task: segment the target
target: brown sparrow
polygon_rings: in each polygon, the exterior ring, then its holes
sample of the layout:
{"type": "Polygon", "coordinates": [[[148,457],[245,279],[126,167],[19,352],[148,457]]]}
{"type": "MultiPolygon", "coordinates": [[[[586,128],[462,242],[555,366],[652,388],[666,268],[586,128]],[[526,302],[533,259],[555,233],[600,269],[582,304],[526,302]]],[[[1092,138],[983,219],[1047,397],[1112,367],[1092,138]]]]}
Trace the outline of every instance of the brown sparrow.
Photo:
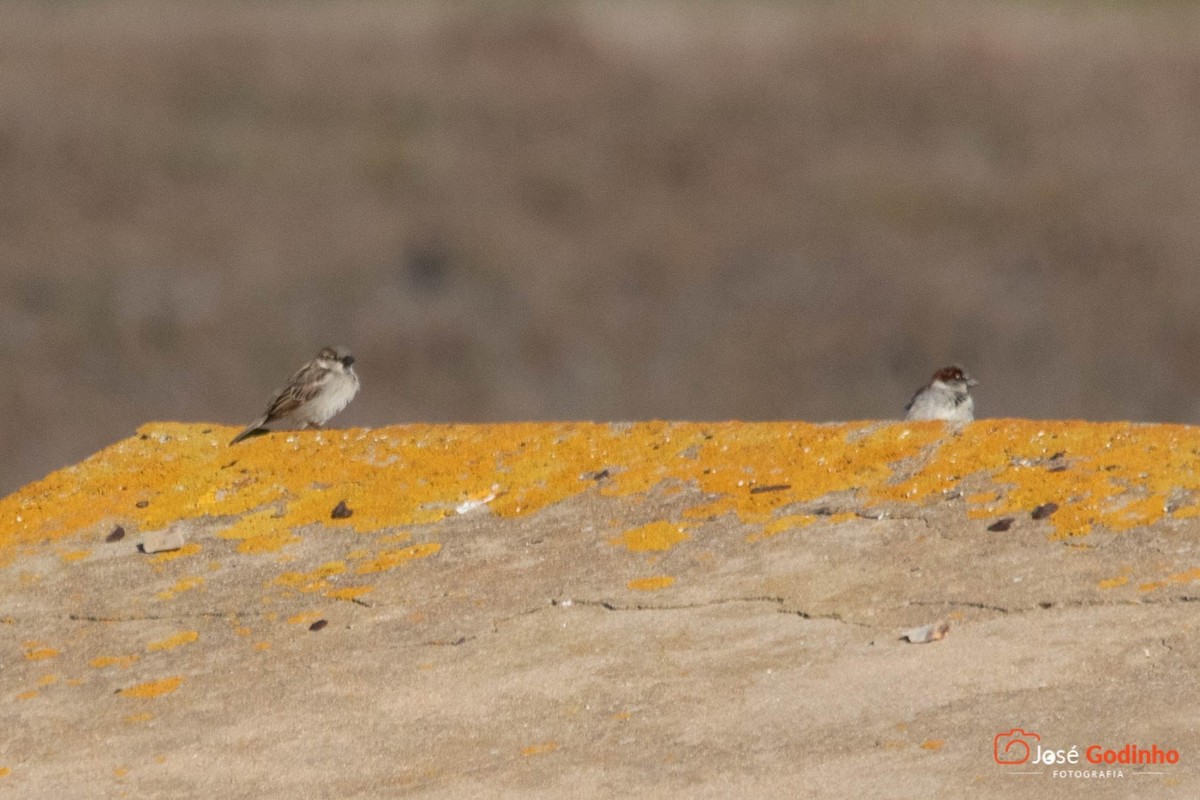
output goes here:
{"type": "Polygon", "coordinates": [[[353,368],[355,359],[346,349],[325,347],[318,353],[317,357],[300,368],[291,378],[287,386],[273,395],[263,416],[237,435],[229,444],[234,444],[273,423],[281,421],[309,427],[320,427],[347,406],[359,390],[360,381],[353,368]]]}
{"type": "Polygon", "coordinates": [[[974,418],[974,403],[969,391],[970,387],[977,385],[977,381],[971,378],[959,366],[947,366],[934,373],[929,384],[918,390],[906,406],[906,420],[942,420],[954,422],[971,422],[974,418]]]}

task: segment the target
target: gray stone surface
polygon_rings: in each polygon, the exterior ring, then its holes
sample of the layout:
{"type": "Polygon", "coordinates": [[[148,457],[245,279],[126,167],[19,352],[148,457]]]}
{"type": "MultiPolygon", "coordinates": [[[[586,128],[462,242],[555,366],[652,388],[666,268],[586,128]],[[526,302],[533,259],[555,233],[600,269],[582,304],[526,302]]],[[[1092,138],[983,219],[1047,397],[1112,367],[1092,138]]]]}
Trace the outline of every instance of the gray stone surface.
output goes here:
{"type": "Polygon", "coordinates": [[[1187,581],[1161,591],[1101,587],[1114,574],[1185,571],[1198,562],[1195,520],[1171,520],[1131,531],[1057,540],[1025,516],[1006,533],[990,533],[959,496],[922,506],[871,505],[871,517],[829,518],[750,543],[751,528],[727,513],[703,522],[668,551],[633,554],[611,542],[622,529],[654,519],[673,519],[710,498],[694,487],[629,497],[587,491],[527,516],[501,519],[484,507],[428,525],[405,525],[396,548],[437,538],[440,551],[371,575],[371,592],[339,599],[329,594],[354,583],[354,570],[339,570],[363,544],[364,535],[345,527],[307,525],[283,553],[236,554],[237,542],[216,535],[228,521],[193,522],[186,536],[200,551],[160,560],[137,552],[135,536],[105,544],[107,527],[87,532],[90,557],[73,561],[60,544],[32,549],[0,570],[0,798],[613,797],[1200,797],[1200,736],[1196,725],[1197,607],[1187,581]],[[1000,766],[993,759],[994,736],[1017,727],[1037,733],[1046,748],[1157,746],[1179,751],[1179,764],[1125,769],[1122,778],[1059,778],[1048,765],[1000,766]],[[918,646],[899,640],[905,630],[941,619],[951,622],[945,639],[918,646]],[[671,575],[674,584],[651,592],[626,588],[646,575],[671,575]]]}

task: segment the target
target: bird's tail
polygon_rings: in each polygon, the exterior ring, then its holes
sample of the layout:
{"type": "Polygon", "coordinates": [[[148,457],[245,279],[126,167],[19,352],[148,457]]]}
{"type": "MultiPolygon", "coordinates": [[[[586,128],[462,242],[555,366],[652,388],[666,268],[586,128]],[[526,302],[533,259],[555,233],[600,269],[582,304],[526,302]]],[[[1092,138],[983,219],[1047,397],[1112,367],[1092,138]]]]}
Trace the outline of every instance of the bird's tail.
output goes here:
{"type": "Polygon", "coordinates": [[[235,444],[249,437],[257,432],[264,431],[261,426],[266,422],[266,418],[264,417],[250,425],[242,431],[230,441],[230,445],[235,444]]]}

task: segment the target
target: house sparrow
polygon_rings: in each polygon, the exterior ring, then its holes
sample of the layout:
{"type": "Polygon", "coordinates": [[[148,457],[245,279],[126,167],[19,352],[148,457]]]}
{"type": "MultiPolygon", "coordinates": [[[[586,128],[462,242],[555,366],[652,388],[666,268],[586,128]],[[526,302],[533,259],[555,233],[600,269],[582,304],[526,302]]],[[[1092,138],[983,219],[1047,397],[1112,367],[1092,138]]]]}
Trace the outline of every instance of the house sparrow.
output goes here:
{"type": "Polygon", "coordinates": [[[229,444],[233,445],[273,422],[285,421],[309,427],[319,427],[345,408],[355,396],[361,384],[353,368],[355,358],[344,348],[324,347],[315,359],[307,363],[292,376],[287,386],[273,395],[263,416],[236,436],[229,444]]]}
{"type": "Polygon", "coordinates": [[[977,385],[977,381],[971,378],[959,366],[947,366],[934,373],[929,384],[919,389],[906,406],[906,420],[942,420],[954,422],[971,422],[974,418],[974,403],[968,388],[977,385]]]}

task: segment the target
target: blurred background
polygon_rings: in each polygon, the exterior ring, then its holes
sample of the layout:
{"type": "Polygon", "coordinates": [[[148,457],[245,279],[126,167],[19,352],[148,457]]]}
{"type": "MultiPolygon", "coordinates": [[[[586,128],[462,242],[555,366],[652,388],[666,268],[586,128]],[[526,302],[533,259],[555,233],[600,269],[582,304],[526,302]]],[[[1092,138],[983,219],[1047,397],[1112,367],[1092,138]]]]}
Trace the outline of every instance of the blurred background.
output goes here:
{"type": "Polygon", "coordinates": [[[270,393],[325,343],[351,346],[365,389],[334,425],[533,419],[844,419],[893,417],[936,367],[957,360],[982,381],[975,393],[978,415],[1196,422],[1200,411],[1200,9],[1188,2],[663,2],[140,2],[4,2],[0,33],[0,495],[93,452],[155,419],[246,424],[261,412],[270,393]]]}

